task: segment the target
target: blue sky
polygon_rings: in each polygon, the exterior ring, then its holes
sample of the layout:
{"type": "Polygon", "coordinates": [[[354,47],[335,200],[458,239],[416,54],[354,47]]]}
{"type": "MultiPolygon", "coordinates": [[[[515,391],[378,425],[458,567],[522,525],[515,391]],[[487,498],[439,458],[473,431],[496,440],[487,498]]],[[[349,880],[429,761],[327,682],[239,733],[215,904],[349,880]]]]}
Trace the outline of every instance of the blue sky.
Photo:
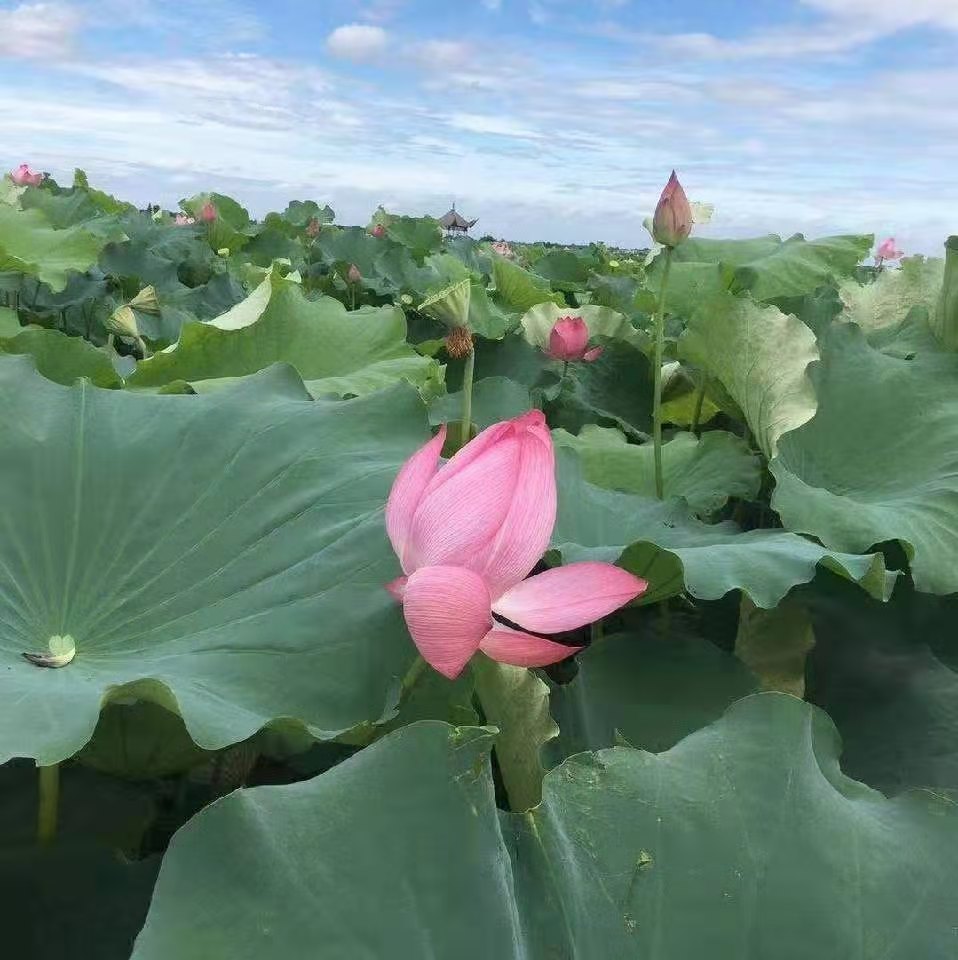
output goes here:
{"type": "Polygon", "coordinates": [[[179,198],[206,188],[231,193],[259,214],[297,197],[329,202],[345,222],[364,222],[378,203],[401,212],[442,214],[452,200],[486,232],[519,240],[606,241],[634,247],[647,242],[641,225],[674,165],[693,199],[715,204],[713,236],[867,231],[895,235],[908,251],[935,253],[958,222],[958,0],[503,0],[55,0],[23,3],[0,0],[0,164],[28,162],[62,177],[82,165],[95,183],[130,199],[173,206],[179,198]]]}

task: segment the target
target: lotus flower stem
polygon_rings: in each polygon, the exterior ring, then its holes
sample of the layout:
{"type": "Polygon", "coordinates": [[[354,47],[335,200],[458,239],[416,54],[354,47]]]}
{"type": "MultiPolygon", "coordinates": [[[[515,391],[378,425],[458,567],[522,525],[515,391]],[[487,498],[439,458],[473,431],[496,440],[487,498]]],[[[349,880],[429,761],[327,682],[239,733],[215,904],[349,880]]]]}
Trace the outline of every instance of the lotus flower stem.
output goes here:
{"type": "Polygon", "coordinates": [[[653,369],[654,377],[653,422],[654,469],[656,495],[658,499],[664,499],[664,487],[662,465],[662,371],[664,348],[665,308],[667,287],[671,270],[673,248],[667,247],[664,253],[665,261],[658,303],[654,321],[655,332],[653,369]]]}
{"type": "Polygon", "coordinates": [[[59,764],[53,764],[46,766],[38,766],[38,804],[37,837],[38,843],[44,845],[50,844],[55,838],[57,830],[59,799],[59,764]]]}
{"type": "Polygon", "coordinates": [[[698,436],[700,432],[701,417],[706,393],[709,381],[709,376],[704,374],[696,392],[694,408],[690,424],[690,428],[692,433],[698,436]]]}
{"type": "Polygon", "coordinates": [[[461,431],[461,446],[463,447],[470,441],[471,434],[472,399],[475,358],[475,348],[474,343],[466,358],[463,379],[463,397],[461,431]]]}
{"type": "Polygon", "coordinates": [[[407,672],[401,683],[400,700],[402,701],[406,699],[420,677],[425,667],[426,662],[422,656],[418,655],[407,672]]]}

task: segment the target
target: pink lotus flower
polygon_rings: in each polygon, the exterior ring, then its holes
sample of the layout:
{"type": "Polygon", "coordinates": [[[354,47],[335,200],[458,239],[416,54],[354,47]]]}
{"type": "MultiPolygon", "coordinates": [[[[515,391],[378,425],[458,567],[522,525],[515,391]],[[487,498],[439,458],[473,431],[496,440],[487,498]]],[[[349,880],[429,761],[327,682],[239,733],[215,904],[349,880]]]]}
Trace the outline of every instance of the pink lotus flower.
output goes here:
{"type": "Polygon", "coordinates": [[[202,207],[199,214],[199,220],[202,222],[210,223],[216,220],[218,215],[215,205],[208,200],[202,207]]]}
{"type": "Polygon", "coordinates": [[[24,163],[9,173],[14,184],[18,186],[38,186],[44,181],[44,174],[31,171],[30,167],[24,163]]]}
{"type": "Polygon", "coordinates": [[[356,285],[362,281],[362,276],[361,272],[356,264],[351,264],[348,269],[346,277],[348,282],[356,285]]]}
{"type": "Polygon", "coordinates": [[[693,216],[690,204],[674,170],[659,200],[653,218],[652,234],[654,240],[666,247],[674,247],[679,245],[690,235],[693,223],[693,216]]]}
{"type": "Polygon", "coordinates": [[[377,223],[370,231],[372,236],[378,239],[383,238],[386,234],[386,227],[381,223],[377,223]]]}
{"type": "Polygon", "coordinates": [[[876,262],[879,266],[884,260],[897,260],[904,256],[904,251],[897,249],[896,246],[895,238],[891,237],[881,243],[878,248],[876,254],[876,262]]]}
{"type": "Polygon", "coordinates": [[[174,216],[174,225],[180,226],[193,225],[195,222],[194,218],[181,213],[174,216]]]}
{"type": "Polygon", "coordinates": [[[582,627],[616,610],[645,591],[647,583],[615,565],[596,562],[575,563],[526,578],[548,547],[556,515],[556,489],[553,443],[542,412],[534,411],[485,429],[441,467],[439,461],[446,434],[445,427],[406,462],[396,478],[386,508],[387,533],[405,574],[386,587],[402,603],[406,624],[422,657],[444,676],[455,679],[478,649],[499,662],[529,667],[556,663],[582,648],[555,643],[546,636],[582,627]]]}
{"type": "Polygon", "coordinates": [[[583,317],[566,316],[557,320],[551,331],[546,355],[553,359],[568,362],[584,361],[591,362],[597,359],[603,352],[601,346],[588,349],[589,329],[583,317]]]}
{"type": "Polygon", "coordinates": [[[498,255],[512,260],[515,256],[515,253],[509,244],[503,241],[496,241],[491,244],[492,251],[498,255]]]}

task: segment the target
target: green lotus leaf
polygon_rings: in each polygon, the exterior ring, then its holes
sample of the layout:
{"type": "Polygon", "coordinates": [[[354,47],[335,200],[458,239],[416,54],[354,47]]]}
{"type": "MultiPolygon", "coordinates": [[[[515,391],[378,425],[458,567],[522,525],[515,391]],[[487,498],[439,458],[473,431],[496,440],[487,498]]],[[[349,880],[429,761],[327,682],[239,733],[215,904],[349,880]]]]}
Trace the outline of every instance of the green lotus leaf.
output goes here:
{"type": "Polygon", "coordinates": [[[911,257],[903,260],[899,269],[884,269],[872,283],[862,284],[852,279],[845,280],[838,288],[843,307],[842,319],[856,323],[868,333],[898,326],[915,306],[922,306],[933,314],[942,287],[943,265],[942,260],[911,257]]]}
{"type": "Polygon", "coordinates": [[[763,307],[748,299],[722,294],[701,307],[692,318],[680,346],[682,355],[719,382],[742,411],[761,449],[769,459],[774,455],[780,436],[810,420],[816,409],[815,391],[806,371],[810,363],[820,358],[815,336],[807,326],[795,317],[784,314],[774,306],[763,307]]]}
{"type": "Polygon", "coordinates": [[[33,505],[4,512],[0,545],[0,661],[6,692],[0,703],[0,757],[27,756],[47,765],[72,755],[90,739],[103,703],[133,695],[178,710],[196,744],[214,750],[245,739],[276,717],[295,718],[316,736],[328,736],[389,715],[413,651],[398,608],[382,588],[399,570],[383,531],[381,509],[399,466],[427,437],[423,407],[412,387],[401,386],[353,401],[312,401],[292,368],[280,365],[207,396],[170,396],[99,390],[83,382],[70,389],[42,379],[24,358],[0,358],[0,400],[5,410],[0,491],[5,502],[33,505]],[[45,651],[52,636],[72,636],[77,655],[60,670],[30,664],[22,654],[45,651]]]}
{"type": "Polygon", "coordinates": [[[908,556],[912,575],[919,590],[945,594],[958,591],[958,459],[958,356],[939,353],[921,353],[909,360],[871,346],[858,326],[838,323],[821,340],[822,360],[815,373],[818,413],[807,424],[781,438],[778,457],[769,465],[776,482],[772,503],[788,529],[813,535],[832,549],[857,553],[884,541],[900,540],[908,556]]]}
{"type": "Polygon", "coordinates": [[[83,224],[56,230],[39,210],[18,210],[5,205],[0,207],[0,271],[15,271],[36,278],[56,291],[64,290],[71,272],[82,273],[95,264],[105,244],[121,235],[116,229],[105,233],[94,233],[83,224]]]}
{"type": "Polygon", "coordinates": [[[934,331],[945,349],[951,351],[958,351],[958,236],[951,236],[946,244],[945,271],[940,295],[933,314],[932,325],[934,331]]]}
{"type": "Polygon", "coordinates": [[[699,599],[716,600],[733,590],[742,590],[760,608],[774,608],[793,587],[813,580],[820,565],[860,584],[869,594],[884,600],[890,596],[898,574],[886,571],[882,554],[863,555],[826,550],[816,542],[786,530],[757,529],[745,532],[733,523],[706,524],[692,518],[684,501],[664,501],[602,489],[587,482],[573,453],[561,450],[558,459],[558,514],[552,540],[553,547],[565,561],[590,560],[616,562],[649,581],[650,586],[639,602],[650,603],[686,592],[699,599]]]}
{"type": "Polygon", "coordinates": [[[32,358],[40,374],[57,383],[69,386],[82,376],[96,386],[108,388],[123,386],[123,381],[115,370],[108,354],[82,338],[68,336],[59,331],[30,326],[19,330],[13,337],[7,337],[0,330],[0,353],[15,355],[28,355],[32,358]]]}
{"type": "Polygon", "coordinates": [[[177,344],[139,363],[129,382],[132,387],[159,386],[179,380],[191,383],[245,376],[276,362],[290,362],[319,394],[361,394],[404,378],[419,384],[437,376],[438,363],[415,352],[405,341],[406,327],[403,311],[395,307],[366,307],[350,312],[335,298],[306,299],[299,284],[271,272],[242,302],[210,322],[186,324],[177,344]]]}
{"type": "MultiPolygon", "coordinates": [[[[677,433],[662,446],[663,479],[666,498],[685,498],[694,514],[709,514],[721,508],[731,496],[749,500],[757,495],[761,480],[761,461],[740,438],[723,431],[713,431],[699,438],[689,433],[677,433]]],[[[586,425],[577,437],[559,429],[553,433],[555,445],[572,450],[581,460],[586,480],[598,486],[649,497],[655,497],[653,444],[632,445],[618,429],[586,425]]]]}
{"type": "Polygon", "coordinates": [[[565,302],[561,293],[554,292],[545,280],[502,257],[496,256],[493,260],[493,277],[495,285],[495,298],[500,304],[513,311],[524,312],[538,304],[550,302],[563,306],[565,302]]]}
{"type": "Polygon", "coordinates": [[[207,960],[211,957],[275,960],[320,954],[331,957],[455,957],[464,960],[546,960],[551,957],[741,960],[744,951],[779,960],[857,956],[873,960],[947,956],[954,941],[956,867],[952,853],[958,810],[950,798],[919,792],[890,800],[844,775],[839,768],[839,738],[827,716],[796,698],[770,692],[736,702],[722,718],[659,755],[622,747],[574,756],[545,777],[542,804],[525,814],[497,814],[488,759],[491,737],[481,730],[426,723],[405,727],[320,777],[293,785],[237,791],[196,816],[176,835],[164,860],[145,926],[137,939],[132,960],[207,960]]]}

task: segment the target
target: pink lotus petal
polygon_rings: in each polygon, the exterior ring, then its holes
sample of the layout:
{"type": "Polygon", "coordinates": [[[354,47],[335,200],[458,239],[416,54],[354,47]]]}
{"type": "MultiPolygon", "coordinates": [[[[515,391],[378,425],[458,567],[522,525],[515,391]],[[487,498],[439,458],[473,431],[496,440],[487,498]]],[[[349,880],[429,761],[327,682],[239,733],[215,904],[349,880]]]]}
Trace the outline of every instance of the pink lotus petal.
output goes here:
{"type": "Polygon", "coordinates": [[[441,452],[446,436],[446,426],[442,425],[436,435],[407,460],[394,481],[386,506],[385,517],[388,536],[405,572],[411,572],[403,563],[405,548],[414,514],[430,481],[437,471],[441,452]]]}
{"type": "Polygon", "coordinates": [[[477,551],[489,544],[498,532],[509,509],[519,472],[520,442],[508,423],[503,425],[506,429],[493,434],[491,428],[472,441],[434,476],[428,485],[413,517],[403,559],[406,570],[414,570],[422,566],[449,564],[477,569],[475,561],[477,551]],[[487,433],[497,437],[493,442],[486,442],[487,433]],[[475,443],[479,454],[471,449],[475,443]]]}
{"type": "Polygon", "coordinates": [[[582,317],[566,316],[556,321],[551,331],[547,353],[550,358],[568,362],[580,360],[585,352],[589,337],[589,328],[582,317]]]}
{"type": "Polygon", "coordinates": [[[598,346],[588,350],[584,354],[582,358],[584,362],[592,362],[598,359],[603,352],[603,347],[598,346]]]}
{"type": "Polygon", "coordinates": [[[519,459],[513,482],[508,510],[494,537],[485,548],[476,552],[466,565],[482,574],[494,600],[527,575],[546,551],[555,522],[557,497],[556,492],[554,450],[551,435],[542,412],[535,409],[513,420],[519,442],[519,459]]]}
{"type": "Polygon", "coordinates": [[[614,611],[647,590],[647,582],[614,565],[597,562],[580,562],[549,570],[521,582],[495,601],[493,608],[497,614],[527,629],[545,633],[555,633],[575,629],[591,623],[614,611]]]}
{"type": "Polygon", "coordinates": [[[408,578],[404,594],[403,611],[410,633],[423,658],[440,673],[450,679],[456,678],[476,651],[492,625],[489,593],[482,579],[470,570],[454,566],[431,566],[419,569],[408,578]]]}
{"type": "Polygon", "coordinates": [[[522,667],[537,667],[546,666],[563,660],[582,649],[582,647],[564,645],[501,625],[496,625],[483,639],[480,644],[480,650],[492,659],[504,663],[522,667]]]}
{"type": "Polygon", "coordinates": [[[402,603],[405,593],[405,589],[408,579],[406,576],[401,576],[386,584],[385,588],[398,602],[402,603]]]}

